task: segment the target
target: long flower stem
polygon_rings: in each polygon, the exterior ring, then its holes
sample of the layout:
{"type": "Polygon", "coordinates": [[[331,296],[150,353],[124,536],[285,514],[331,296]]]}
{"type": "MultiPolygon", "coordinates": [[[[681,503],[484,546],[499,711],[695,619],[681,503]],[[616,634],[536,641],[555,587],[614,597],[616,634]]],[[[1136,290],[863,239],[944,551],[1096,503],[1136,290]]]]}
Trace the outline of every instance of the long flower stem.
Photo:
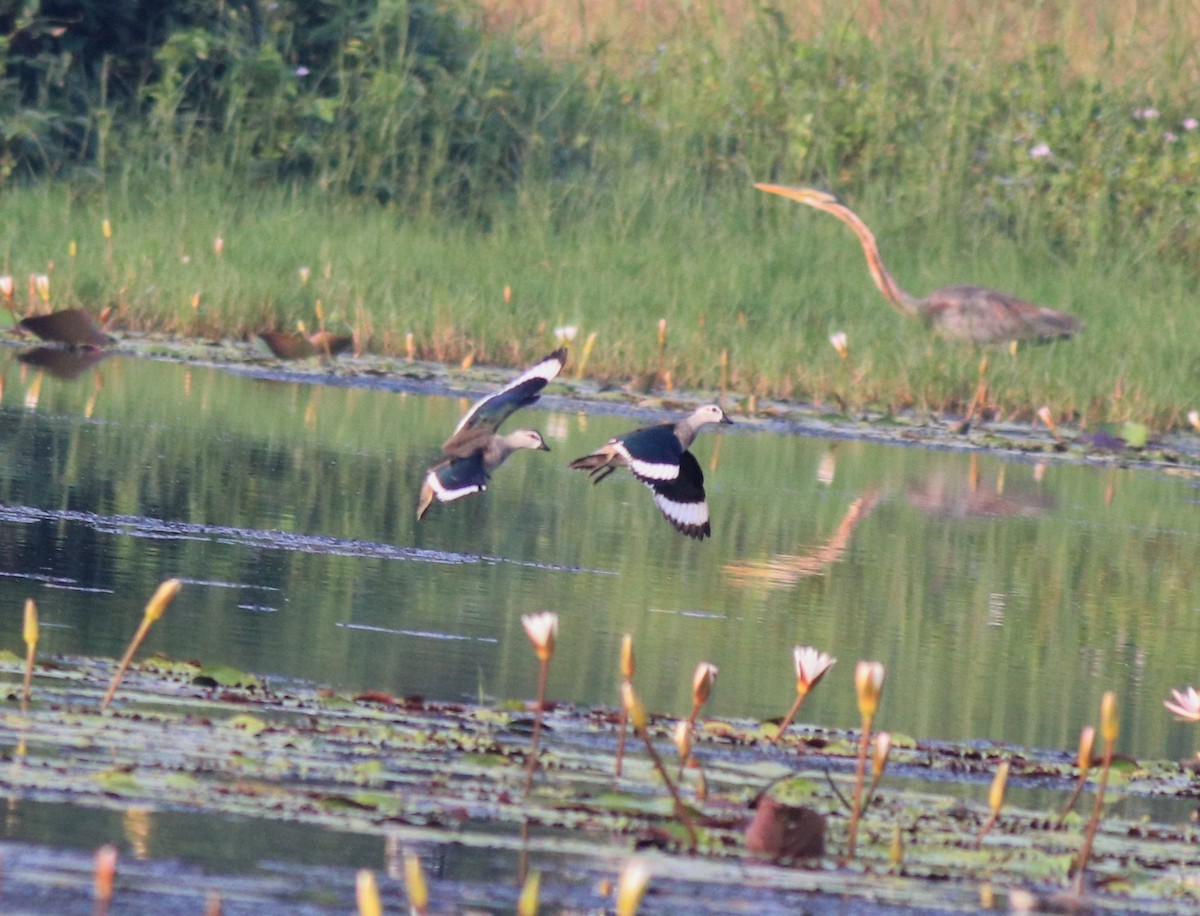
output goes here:
{"type": "Polygon", "coordinates": [[[1102,811],[1114,748],[1114,742],[1106,740],[1100,777],[1092,813],[1087,825],[1084,841],[1081,847],[1077,863],[1074,890],[1076,896],[1080,896],[1082,892],[1085,869],[1091,854],[1102,811]]]}
{"type": "Polygon", "coordinates": [[[623,767],[623,760],[628,719],[628,712],[623,708],[619,712],[618,731],[618,740],[616,752],[616,759],[615,774],[617,778],[621,778],[623,767]]]}
{"type": "Polygon", "coordinates": [[[694,850],[698,842],[697,834],[680,796],[652,742],[647,732],[639,731],[652,760],[673,798],[676,814],[688,833],[691,850],[694,850]]]}
{"type": "Polygon", "coordinates": [[[855,855],[858,827],[861,814],[861,806],[872,720],[872,716],[864,716],[856,766],[855,787],[852,799],[852,806],[848,837],[846,859],[852,859],[855,855]]]}
{"type": "Polygon", "coordinates": [[[153,621],[147,617],[143,617],[138,629],[129,645],[107,690],[101,705],[102,710],[106,709],[112,700],[121,681],[135,653],[148,632],[153,621]]]}
{"type": "Polygon", "coordinates": [[[805,695],[798,693],[796,699],[780,725],[777,734],[771,739],[769,743],[776,744],[781,738],[784,732],[793,721],[803,702],[805,695]]]}
{"type": "Polygon", "coordinates": [[[540,660],[534,726],[533,730],[524,791],[526,798],[530,794],[534,772],[537,764],[537,758],[546,688],[548,677],[549,658],[540,660]]]}
{"type": "Polygon", "coordinates": [[[1067,816],[1071,811],[1076,803],[1086,782],[1088,774],[1088,770],[1082,770],[1077,780],[1074,788],[1055,825],[1055,829],[1060,829],[1063,825],[1067,816]]]}

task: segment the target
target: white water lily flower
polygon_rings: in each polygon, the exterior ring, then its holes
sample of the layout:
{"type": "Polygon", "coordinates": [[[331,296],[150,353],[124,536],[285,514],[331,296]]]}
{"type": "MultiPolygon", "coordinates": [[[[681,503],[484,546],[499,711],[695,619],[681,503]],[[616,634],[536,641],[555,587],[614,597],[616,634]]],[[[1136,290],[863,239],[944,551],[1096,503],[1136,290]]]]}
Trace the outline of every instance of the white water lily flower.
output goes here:
{"type": "Polygon", "coordinates": [[[548,659],[553,653],[558,630],[558,616],[555,612],[546,611],[534,614],[521,617],[527,635],[534,647],[539,659],[548,659]]]}
{"type": "Polygon", "coordinates": [[[848,358],[848,338],[846,332],[835,332],[829,336],[829,341],[842,359],[848,358]]]}
{"type": "Polygon", "coordinates": [[[807,694],[836,662],[836,658],[811,646],[795,646],[793,651],[796,674],[796,682],[797,692],[801,694],[807,694]]]}
{"type": "Polygon", "coordinates": [[[1172,690],[1174,701],[1168,700],[1164,701],[1164,706],[1178,717],[1181,721],[1200,722],[1200,695],[1194,687],[1189,686],[1184,690],[1172,690]]]}

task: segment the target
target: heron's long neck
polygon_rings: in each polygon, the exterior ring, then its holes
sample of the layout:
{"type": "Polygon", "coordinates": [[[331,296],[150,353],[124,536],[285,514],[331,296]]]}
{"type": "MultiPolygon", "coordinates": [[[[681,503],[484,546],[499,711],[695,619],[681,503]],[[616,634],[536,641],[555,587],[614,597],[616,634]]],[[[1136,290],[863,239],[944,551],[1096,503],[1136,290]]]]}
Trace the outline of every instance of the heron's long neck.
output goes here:
{"type": "Polygon", "coordinates": [[[828,212],[842,220],[853,230],[863,247],[869,270],[876,285],[891,305],[903,314],[914,316],[918,314],[915,300],[910,294],[903,290],[888,272],[882,261],[874,235],[864,222],[851,210],[839,204],[828,205],[828,212]]]}

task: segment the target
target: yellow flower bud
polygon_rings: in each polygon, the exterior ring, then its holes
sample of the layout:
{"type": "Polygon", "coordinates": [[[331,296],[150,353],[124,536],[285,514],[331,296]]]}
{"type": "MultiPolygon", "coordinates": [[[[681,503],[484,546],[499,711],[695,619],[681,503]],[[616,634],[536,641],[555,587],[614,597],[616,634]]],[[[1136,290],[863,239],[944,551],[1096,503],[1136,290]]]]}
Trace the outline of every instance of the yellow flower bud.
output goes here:
{"type": "Polygon", "coordinates": [[[989,806],[994,816],[998,815],[1003,804],[1010,767],[1010,762],[1006,760],[998,766],[989,793],[989,806]]]}
{"type": "Polygon", "coordinates": [[[891,745],[891,737],[889,732],[879,732],[876,738],[871,759],[871,770],[873,778],[877,782],[881,779],[889,757],[891,745]]]}
{"type": "Polygon", "coordinates": [[[26,645],[32,649],[38,641],[39,635],[39,627],[38,614],[35,602],[32,598],[27,598],[24,607],[24,619],[23,638],[26,645]]]}
{"type": "Polygon", "coordinates": [[[404,856],[405,879],[408,898],[411,908],[418,913],[423,913],[427,910],[429,897],[427,884],[421,862],[417,855],[409,853],[404,856]]]}
{"type": "Polygon", "coordinates": [[[616,910],[618,916],[635,916],[648,885],[650,877],[650,873],[646,863],[641,860],[635,859],[629,862],[622,871],[618,879],[616,910]]]}
{"type": "Polygon", "coordinates": [[[359,916],[382,916],[382,906],[374,873],[368,869],[360,869],[356,876],[356,902],[359,916]]]}
{"type": "Polygon", "coordinates": [[[174,578],[163,581],[157,589],[145,608],[144,617],[148,622],[155,622],[161,618],[167,607],[177,595],[182,585],[181,580],[174,578]]]}
{"type": "Polygon", "coordinates": [[[865,718],[873,717],[878,707],[881,695],[885,672],[882,663],[875,661],[864,661],[859,662],[856,667],[855,682],[859,708],[861,715],[865,718]]]}
{"type": "Polygon", "coordinates": [[[645,708],[637,696],[630,681],[624,681],[621,686],[622,702],[631,723],[637,732],[644,733],[648,726],[648,715],[645,708]]]}
{"type": "Polygon", "coordinates": [[[710,696],[719,668],[707,662],[700,662],[695,670],[693,678],[693,702],[697,707],[703,705],[710,696]]]}
{"type": "Polygon", "coordinates": [[[540,889],[540,872],[532,871],[527,876],[517,903],[517,916],[536,916],[538,909],[540,889]]]}
{"type": "Polygon", "coordinates": [[[1095,728],[1091,726],[1086,726],[1081,731],[1078,750],[1077,765],[1080,770],[1086,773],[1090,768],[1094,750],[1095,728]]]}
{"type": "Polygon", "coordinates": [[[630,680],[633,678],[635,670],[635,663],[632,634],[626,633],[623,637],[621,646],[620,669],[623,679],[630,680]]]}
{"type": "Polygon", "coordinates": [[[1117,708],[1116,693],[1109,691],[1103,695],[1101,703],[1101,734],[1104,741],[1110,745],[1116,742],[1119,732],[1119,712],[1117,708]]]}

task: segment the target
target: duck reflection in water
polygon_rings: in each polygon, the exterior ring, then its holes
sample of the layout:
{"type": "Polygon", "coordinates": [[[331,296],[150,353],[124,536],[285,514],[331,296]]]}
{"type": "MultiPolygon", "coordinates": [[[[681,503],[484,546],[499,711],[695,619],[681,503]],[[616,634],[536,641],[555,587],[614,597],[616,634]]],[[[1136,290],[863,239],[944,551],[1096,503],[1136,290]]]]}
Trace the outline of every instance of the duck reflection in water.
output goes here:
{"type": "Polygon", "coordinates": [[[52,377],[67,381],[74,380],[112,355],[111,351],[92,348],[88,349],[67,349],[43,346],[34,348],[17,354],[17,359],[24,364],[43,370],[52,377]]]}
{"type": "Polygon", "coordinates": [[[982,486],[978,455],[972,454],[966,478],[943,467],[919,481],[909,484],[906,493],[909,504],[927,515],[959,519],[984,517],[999,518],[1041,515],[1053,509],[1056,503],[1053,495],[1044,490],[1012,485],[1006,481],[1005,465],[1001,464],[993,486],[982,486]]]}

